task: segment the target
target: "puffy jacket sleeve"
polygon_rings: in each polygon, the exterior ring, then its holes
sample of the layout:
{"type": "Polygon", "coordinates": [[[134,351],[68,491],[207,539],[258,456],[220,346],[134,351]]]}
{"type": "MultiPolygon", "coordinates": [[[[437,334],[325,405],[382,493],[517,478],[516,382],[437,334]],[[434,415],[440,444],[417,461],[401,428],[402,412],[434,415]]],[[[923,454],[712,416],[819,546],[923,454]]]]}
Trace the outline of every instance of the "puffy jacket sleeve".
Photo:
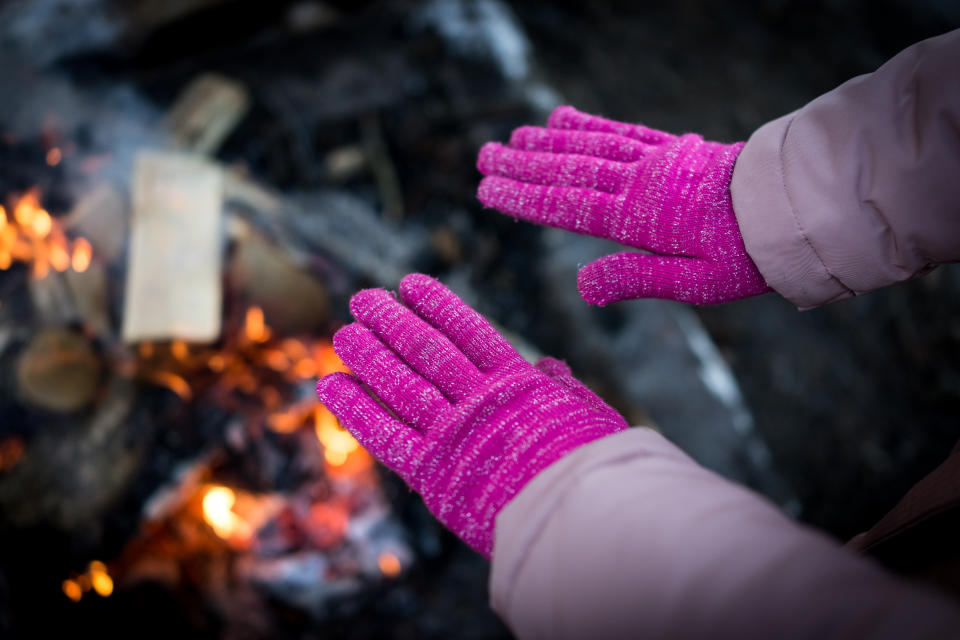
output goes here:
{"type": "Polygon", "coordinates": [[[910,46],[874,72],[853,79],[794,112],[764,125],[751,136],[736,163],[731,187],[734,208],[747,249],[770,286],[801,308],[809,308],[907,280],[943,263],[960,261],[960,34],[959,30],[910,46]]]}
{"type": "Polygon", "coordinates": [[[938,595],[895,578],[871,562],[844,549],[836,541],[792,521],[764,499],[704,469],[653,430],[636,428],[588,444],[551,466],[531,481],[498,515],[490,581],[492,605],[519,638],[784,638],[948,638],[960,634],[960,607],[938,595]]]}

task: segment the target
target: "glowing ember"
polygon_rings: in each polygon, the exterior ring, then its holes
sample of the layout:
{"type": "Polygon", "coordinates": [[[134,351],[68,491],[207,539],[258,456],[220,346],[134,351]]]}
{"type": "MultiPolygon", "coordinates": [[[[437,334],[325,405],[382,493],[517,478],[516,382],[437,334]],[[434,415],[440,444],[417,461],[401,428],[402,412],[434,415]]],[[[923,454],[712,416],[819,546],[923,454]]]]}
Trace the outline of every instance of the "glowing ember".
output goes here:
{"type": "Polygon", "coordinates": [[[89,266],[92,256],[92,246],[85,238],[79,238],[74,242],[73,252],[71,260],[71,265],[74,271],[81,273],[85,271],[89,266]]]}
{"type": "Polygon", "coordinates": [[[111,595],[113,591],[113,580],[109,575],[104,564],[98,561],[94,561],[90,563],[88,571],[92,588],[97,594],[103,597],[107,597],[111,595]]]}
{"type": "Polygon", "coordinates": [[[298,361],[294,369],[295,374],[302,379],[307,379],[316,377],[317,371],[316,363],[310,359],[305,358],[299,361],[298,361]]]}
{"type": "Polygon", "coordinates": [[[333,466],[341,466],[346,462],[350,454],[359,448],[359,443],[346,431],[341,428],[333,414],[321,404],[315,408],[314,415],[315,428],[317,436],[324,448],[324,454],[326,462],[333,466]]]}
{"type": "Polygon", "coordinates": [[[378,566],[381,571],[386,577],[393,578],[397,577],[402,572],[402,566],[398,557],[390,552],[383,552],[378,557],[378,566]]]}
{"type": "Polygon", "coordinates": [[[57,227],[55,233],[51,234],[51,241],[49,247],[49,257],[50,263],[57,272],[65,272],[71,265],[71,257],[68,249],[67,240],[57,227]]]}
{"type": "Polygon", "coordinates": [[[210,357],[208,361],[208,365],[211,370],[215,372],[221,372],[225,369],[226,363],[224,356],[219,354],[215,354],[210,357]]]}
{"type": "Polygon", "coordinates": [[[244,330],[245,335],[252,341],[259,343],[266,342],[270,337],[270,330],[265,323],[263,310],[260,307],[254,306],[248,309],[246,314],[244,330]]]}
{"type": "Polygon", "coordinates": [[[148,342],[143,342],[138,345],[138,352],[141,357],[145,359],[148,359],[152,357],[154,353],[154,348],[152,343],[148,342]]]}
{"type": "Polygon", "coordinates": [[[193,395],[192,391],[189,385],[183,377],[169,371],[151,371],[146,374],[145,377],[156,384],[172,391],[183,400],[187,401],[191,399],[193,395]]]}
{"type": "Polygon", "coordinates": [[[75,602],[80,601],[85,592],[92,590],[102,597],[108,597],[113,593],[114,585],[113,580],[109,574],[106,566],[102,561],[90,561],[86,572],[73,578],[64,580],[61,584],[61,588],[66,597],[75,602]]]}
{"type": "Polygon", "coordinates": [[[270,349],[264,353],[265,364],[272,369],[279,372],[289,369],[291,364],[290,359],[284,351],[275,349],[270,349]]]}
{"type": "Polygon", "coordinates": [[[74,580],[67,579],[63,581],[61,587],[63,592],[66,596],[68,598],[74,602],[78,602],[82,597],[83,591],[80,585],[74,580]]]}
{"type": "Polygon", "coordinates": [[[202,500],[202,507],[205,520],[221,538],[228,539],[235,537],[247,537],[250,533],[250,528],[248,524],[231,510],[236,500],[236,495],[233,490],[223,486],[212,486],[207,489],[202,500]]]}
{"type": "Polygon", "coordinates": [[[23,227],[31,227],[33,219],[36,212],[41,209],[39,201],[39,191],[35,188],[26,192],[19,200],[14,208],[14,218],[19,225],[23,227]]]}
{"type": "Polygon", "coordinates": [[[281,433],[290,433],[296,431],[303,423],[303,416],[297,412],[291,411],[286,411],[272,414],[267,417],[267,425],[274,431],[281,433]]]}
{"type": "Polygon", "coordinates": [[[53,147],[47,152],[46,157],[46,161],[48,165],[52,167],[57,165],[61,162],[62,158],[62,153],[60,149],[56,147],[53,147]]]}
{"type": "Polygon", "coordinates": [[[317,376],[322,377],[334,372],[343,372],[350,373],[350,369],[346,366],[335,352],[332,344],[327,341],[323,341],[314,346],[314,359],[317,364],[317,376]]]}
{"type": "Polygon", "coordinates": [[[24,452],[24,442],[19,436],[10,436],[0,442],[0,471],[6,471],[12,468],[22,459],[24,452]]]}
{"type": "Polygon", "coordinates": [[[171,345],[171,353],[177,360],[184,361],[189,357],[189,349],[187,344],[182,340],[174,340],[171,345]]]}

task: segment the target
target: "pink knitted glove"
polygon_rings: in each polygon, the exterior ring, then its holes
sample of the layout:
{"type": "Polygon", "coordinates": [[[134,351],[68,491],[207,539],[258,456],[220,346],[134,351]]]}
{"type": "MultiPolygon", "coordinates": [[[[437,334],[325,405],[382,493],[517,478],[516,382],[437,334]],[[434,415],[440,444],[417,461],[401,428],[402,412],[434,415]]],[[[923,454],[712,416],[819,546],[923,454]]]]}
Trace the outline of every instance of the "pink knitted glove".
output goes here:
{"type": "Polygon", "coordinates": [[[333,338],[336,351],[357,377],[339,372],[327,376],[318,383],[318,396],[367,450],[419,492],[433,514],[472,547],[489,558],[492,551],[496,515],[537,473],[581,445],[627,428],[624,419],[572,376],[562,361],[543,359],[536,367],[526,362],[484,318],[437,281],[423,274],[410,274],[400,282],[400,300],[382,289],[366,289],[354,295],[349,306],[357,321],[340,329],[333,338]]]}
{"type": "Polygon", "coordinates": [[[479,153],[478,168],[484,176],[477,195],[484,205],[525,220],[613,240],[649,253],[627,252],[607,256],[584,266],[578,273],[578,291],[587,302],[600,305],[631,298],[656,297],[698,304],[722,303],[771,291],[746,252],[732,206],[730,188],[733,166],[744,143],[728,145],[705,141],[695,133],[676,136],[637,125],[625,124],[578,112],[570,107],[559,107],[549,117],[548,128],[522,127],[513,132],[509,146],[488,142],[479,153]]]}

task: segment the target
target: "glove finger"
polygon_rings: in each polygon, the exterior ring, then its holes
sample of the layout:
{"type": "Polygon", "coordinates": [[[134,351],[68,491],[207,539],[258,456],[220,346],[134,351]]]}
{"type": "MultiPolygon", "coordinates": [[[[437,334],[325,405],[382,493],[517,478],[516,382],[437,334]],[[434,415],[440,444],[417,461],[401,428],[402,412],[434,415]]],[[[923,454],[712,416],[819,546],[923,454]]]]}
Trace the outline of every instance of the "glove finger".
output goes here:
{"type": "Polygon", "coordinates": [[[456,402],[468,397],[482,378],[480,371],[445,335],[398,301],[395,297],[382,289],[367,289],[357,293],[350,299],[350,310],[354,317],[369,329],[410,367],[439,389],[451,401],[456,402]]]}
{"type": "Polygon", "coordinates": [[[668,299],[695,304],[712,304],[724,301],[719,295],[722,283],[717,279],[705,261],[700,259],[674,256],[651,255],[632,252],[624,252],[603,257],[582,267],[578,273],[578,289],[581,296],[589,303],[603,306],[612,302],[638,298],[655,298],[668,299]]]}
{"type": "Polygon", "coordinates": [[[544,357],[536,362],[535,367],[571,392],[589,405],[594,409],[607,415],[622,420],[622,416],[599,396],[573,375],[571,370],[565,362],[551,357],[544,357]]]}
{"type": "Polygon", "coordinates": [[[571,106],[560,106],[554,110],[548,120],[548,127],[552,129],[565,130],[573,130],[599,132],[627,137],[648,144],[657,145],[675,138],[672,134],[640,125],[620,122],[581,112],[571,106]]]}
{"type": "Polygon", "coordinates": [[[319,381],[317,388],[317,394],[320,400],[339,420],[343,427],[352,434],[362,446],[381,462],[399,475],[414,489],[414,477],[423,456],[424,447],[422,434],[391,416],[350,374],[339,372],[330,374],[319,381]]]}
{"type": "Polygon", "coordinates": [[[539,359],[533,366],[546,375],[559,381],[565,384],[566,378],[572,378],[572,372],[568,365],[562,360],[547,356],[539,359]]]}
{"type": "Polygon", "coordinates": [[[412,370],[369,329],[357,322],[340,328],[333,337],[335,351],[356,376],[374,392],[394,414],[404,421],[424,431],[429,427],[440,413],[450,409],[452,405],[436,387],[412,370]]]}
{"type": "Polygon", "coordinates": [[[634,238],[623,237],[628,231],[634,235],[638,229],[625,229],[616,222],[622,218],[618,214],[620,206],[616,195],[589,189],[532,184],[495,176],[488,176],[481,181],[478,190],[478,199],[486,206],[517,218],[579,233],[616,240],[634,245],[634,238]]]}
{"type": "Polygon", "coordinates": [[[613,193],[622,191],[626,178],[631,175],[631,165],[590,156],[519,150],[495,143],[488,143],[482,148],[478,158],[477,167],[483,175],[494,175],[537,184],[588,188],[613,193]]]}
{"type": "Polygon", "coordinates": [[[509,147],[520,150],[586,155],[618,162],[634,162],[644,157],[654,146],[611,133],[553,129],[525,126],[512,131],[509,147]]]}
{"type": "Polygon", "coordinates": [[[449,289],[432,277],[416,273],[405,276],[400,282],[399,291],[401,299],[422,318],[444,334],[481,371],[486,372],[509,363],[523,363],[522,358],[508,341],[479,313],[464,302],[449,289]]]}

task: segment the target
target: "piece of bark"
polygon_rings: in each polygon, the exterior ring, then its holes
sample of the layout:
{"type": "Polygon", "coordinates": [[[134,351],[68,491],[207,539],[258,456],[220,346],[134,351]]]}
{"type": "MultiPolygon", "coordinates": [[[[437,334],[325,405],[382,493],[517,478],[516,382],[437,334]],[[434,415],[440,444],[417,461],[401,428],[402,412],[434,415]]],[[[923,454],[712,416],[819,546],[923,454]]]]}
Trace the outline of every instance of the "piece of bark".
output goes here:
{"type": "Polygon", "coordinates": [[[151,151],[138,154],[134,171],[133,212],[122,336],[125,341],[181,339],[197,342],[211,342],[220,335],[222,294],[221,286],[222,176],[219,168],[194,155],[151,151]]]}
{"type": "Polygon", "coordinates": [[[76,411],[89,404],[95,393],[99,383],[101,364],[86,339],[71,331],[60,329],[48,329],[36,334],[20,357],[17,366],[18,394],[23,401],[45,409],[62,412],[76,411]]]}
{"type": "Polygon", "coordinates": [[[240,84],[218,74],[208,73],[199,76],[187,85],[166,115],[164,126],[171,136],[176,146],[184,150],[202,154],[214,154],[249,109],[250,99],[248,91],[240,84]]]}

